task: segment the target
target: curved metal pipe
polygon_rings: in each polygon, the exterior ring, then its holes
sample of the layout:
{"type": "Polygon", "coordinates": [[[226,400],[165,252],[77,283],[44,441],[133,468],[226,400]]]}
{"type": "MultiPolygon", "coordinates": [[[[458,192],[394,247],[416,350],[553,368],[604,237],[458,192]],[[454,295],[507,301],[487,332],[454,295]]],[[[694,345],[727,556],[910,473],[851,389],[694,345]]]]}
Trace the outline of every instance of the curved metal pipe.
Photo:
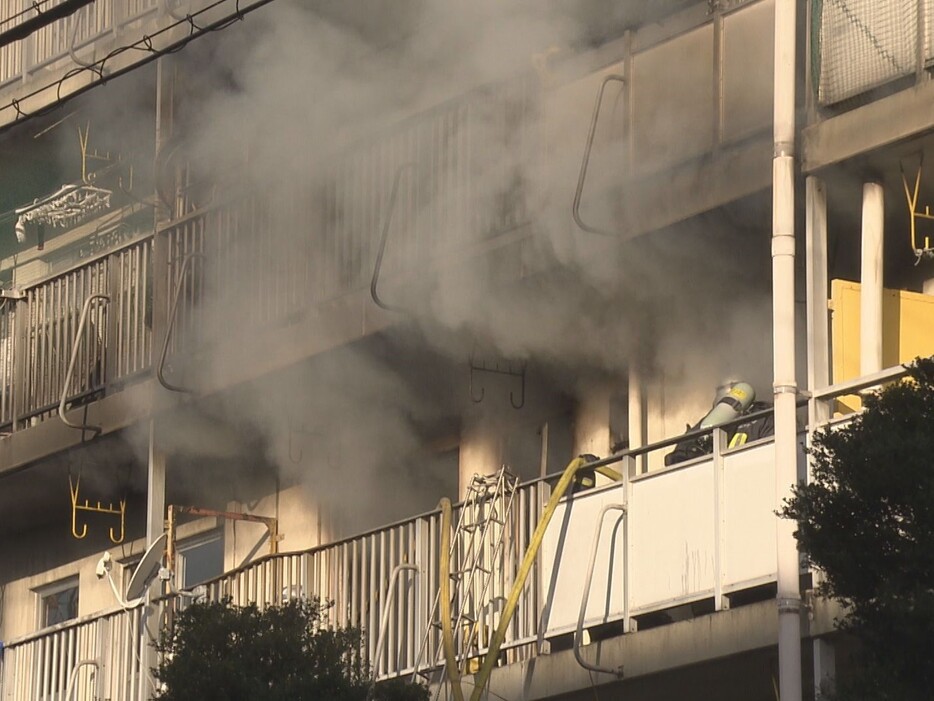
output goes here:
{"type": "Polygon", "coordinates": [[[191,9],[189,2],[189,12],[182,15],[176,14],[175,8],[173,6],[172,0],[163,0],[163,7],[166,13],[172,18],[179,21],[191,20],[190,8],[191,9]]]}
{"type": "Polygon", "coordinates": [[[205,254],[196,251],[187,254],[183,262],[176,284],[167,327],[156,371],[157,380],[165,388],[171,391],[192,394],[194,390],[169,383],[164,376],[164,366],[171,337],[177,317],[177,309],[182,285],[191,265],[191,261],[195,258],[206,258],[205,254]]]}
{"type": "Polygon", "coordinates": [[[64,697],[65,701],[71,701],[72,695],[78,672],[83,666],[92,666],[99,670],[101,664],[95,659],[87,659],[83,660],[79,660],[73,668],[69,676],[64,697]]]}
{"type": "Polygon", "coordinates": [[[62,422],[69,427],[82,430],[91,429],[95,435],[101,432],[101,427],[91,425],[71,423],[65,416],[65,406],[68,390],[71,384],[74,369],[90,305],[94,300],[99,299],[109,303],[110,297],[104,294],[93,294],[86,299],[83,306],[68,367],[63,385],[62,393],[58,409],[59,416],[62,422]]]}
{"type": "Polygon", "coordinates": [[[407,310],[387,304],[378,296],[378,281],[387,240],[393,215],[397,202],[399,185],[403,174],[408,170],[414,171],[417,166],[413,163],[406,163],[398,168],[394,176],[389,203],[389,208],[384,222],[370,286],[371,297],[376,305],[387,311],[409,314],[407,310]]]}
{"type": "Polygon", "coordinates": [[[582,162],[572,208],[572,215],[575,222],[584,232],[613,237],[619,236],[621,232],[606,231],[586,224],[580,216],[580,206],[586,177],[600,111],[606,86],[610,82],[618,82],[625,83],[625,79],[622,75],[612,74],[604,78],[598,91],[582,162]]]}
{"type": "Polygon", "coordinates": [[[603,507],[598,518],[597,525],[592,544],[585,582],[574,639],[573,649],[575,658],[579,665],[588,670],[596,672],[600,672],[622,677],[622,667],[615,669],[603,668],[589,663],[584,660],[580,651],[583,634],[583,626],[589,594],[591,589],[596,557],[603,526],[603,519],[609,511],[617,510],[622,512],[624,517],[624,530],[629,526],[626,519],[627,507],[621,504],[611,504],[603,507]]]}
{"type": "Polygon", "coordinates": [[[396,566],[391,572],[384,605],[380,621],[379,634],[376,647],[374,652],[372,676],[373,682],[367,695],[368,699],[372,698],[378,667],[377,668],[379,658],[382,652],[382,648],[385,641],[385,635],[388,624],[391,600],[393,594],[396,581],[400,573],[404,570],[413,571],[417,572],[419,569],[417,565],[409,563],[403,563],[396,566]]]}
{"type": "Polygon", "coordinates": [[[72,16],[72,28],[71,37],[69,45],[69,54],[74,63],[83,68],[93,68],[96,64],[93,62],[86,62],[78,58],[75,47],[79,22],[79,19],[77,13],[72,16]]]}

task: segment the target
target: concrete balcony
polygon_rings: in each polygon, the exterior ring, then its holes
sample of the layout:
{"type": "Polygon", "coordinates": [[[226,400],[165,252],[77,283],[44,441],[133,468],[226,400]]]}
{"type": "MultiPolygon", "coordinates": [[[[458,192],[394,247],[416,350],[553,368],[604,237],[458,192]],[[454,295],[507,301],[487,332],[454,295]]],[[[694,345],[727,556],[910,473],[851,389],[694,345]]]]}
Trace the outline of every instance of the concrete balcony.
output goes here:
{"type": "MultiPolygon", "coordinates": [[[[775,643],[767,633],[774,621],[774,606],[765,606],[775,579],[774,461],[771,439],[732,450],[723,450],[723,433],[714,431],[714,453],[664,470],[636,475],[637,457],[670,449],[677,438],[619,455],[620,481],[563,497],[550,524],[505,640],[506,667],[498,671],[493,684],[505,682],[512,664],[535,658],[551,644],[553,652],[567,647],[574,631],[590,631],[601,643],[580,648],[584,658],[603,667],[625,666],[627,676],[640,673],[627,660],[640,639],[658,635],[652,628],[673,626],[667,635],[687,636],[677,622],[711,615],[714,632],[718,615],[744,619],[744,637],[729,641],[736,623],[725,624],[713,646],[694,655],[694,663],[775,643]],[[593,577],[585,582],[589,564],[593,577]]],[[[278,603],[293,597],[319,597],[333,602],[329,619],[335,624],[361,627],[366,633],[366,654],[379,679],[418,673],[435,682],[440,682],[441,641],[437,604],[441,513],[434,511],[351,538],[301,552],[259,558],[204,585],[203,596],[215,602],[229,596],[237,605],[278,603]],[[415,570],[393,575],[403,564],[415,570]]],[[[20,700],[59,692],[73,671],[81,692],[116,699],[145,683],[132,650],[139,643],[140,607],[129,611],[106,611],[5,643],[0,699],[20,700]],[[76,667],[79,661],[90,661],[83,670],[76,667]]],[[[518,566],[550,492],[551,478],[526,483],[515,491],[505,523],[501,549],[481,602],[474,602],[480,616],[476,643],[457,637],[470,658],[483,655],[518,566]]],[[[569,656],[557,654],[549,665],[562,659],[562,691],[573,691],[582,671],[569,656]]],[[[455,547],[452,572],[469,566],[470,552],[455,547]]],[[[512,688],[509,698],[527,698],[512,688]]],[[[454,523],[466,505],[455,507],[454,523]]],[[[177,605],[165,598],[154,606],[177,605]]],[[[649,666],[665,669],[663,658],[649,666]]],[[[806,471],[801,452],[799,470],[806,471]]]]}

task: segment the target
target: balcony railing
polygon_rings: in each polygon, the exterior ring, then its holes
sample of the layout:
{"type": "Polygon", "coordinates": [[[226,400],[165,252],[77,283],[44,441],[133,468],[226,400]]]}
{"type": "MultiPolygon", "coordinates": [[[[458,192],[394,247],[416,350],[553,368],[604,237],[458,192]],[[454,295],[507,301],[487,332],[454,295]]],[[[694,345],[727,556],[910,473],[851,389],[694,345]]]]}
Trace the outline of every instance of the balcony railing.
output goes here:
{"type": "MultiPolygon", "coordinates": [[[[587,549],[600,524],[602,531],[595,575],[589,589],[585,628],[618,621],[619,631],[634,630],[633,617],[712,597],[718,610],[728,594],[775,580],[773,444],[767,442],[693,461],[565,498],[551,523],[502,648],[511,663],[536,655],[537,642],[573,632],[584,591],[587,549]],[[606,504],[618,504],[626,510],[600,517],[606,504]]],[[[215,602],[229,597],[236,605],[280,603],[294,597],[317,597],[332,603],[328,617],[333,625],[359,627],[365,632],[365,656],[380,678],[435,673],[442,661],[439,610],[432,605],[438,590],[441,514],[435,511],[348,539],[300,553],[267,556],[206,583],[206,598],[215,602]],[[389,590],[393,570],[401,565],[414,565],[416,573],[396,580],[393,592],[389,590]],[[381,619],[390,621],[376,659],[381,619]]],[[[4,660],[4,700],[25,701],[41,683],[53,690],[81,656],[122,655],[123,665],[106,667],[122,677],[108,683],[120,688],[133,686],[132,638],[122,638],[107,651],[96,640],[116,627],[139,625],[136,609],[48,631],[7,645],[4,660]]],[[[542,479],[521,486],[505,530],[507,547],[480,610],[479,642],[473,655],[484,654],[549,491],[549,480],[542,479]]],[[[466,567],[465,553],[455,551],[451,571],[466,567]]],[[[634,466],[634,456],[627,458],[624,472],[634,466]]]]}
{"type": "Polygon", "coordinates": [[[73,698],[111,699],[115,701],[134,701],[139,698],[139,684],[148,682],[142,678],[139,651],[142,608],[125,611],[120,609],[60,624],[3,649],[0,661],[0,699],[23,701],[64,701],[70,684],[73,698]]]}
{"type": "Polygon", "coordinates": [[[195,353],[211,353],[212,343],[227,328],[260,330],[292,323],[313,314],[316,307],[347,294],[368,289],[385,220],[392,215],[381,280],[401,280],[449,255],[470,255],[469,248],[526,223],[525,188],[516,180],[518,168],[486,160],[486,155],[519,143],[529,151],[536,137],[524,115],[534,108],[536,92],[528,78],[505,85],[480,89],[403,122],[379,138],[356,145],[329,170],[323,183],[297,182],[238,197],[230,195],[198,210],[183,202],[178,210],[187,213],[164,225],[156,235],[109,252],[21,290],[23,299],[8,299],[0,309],[0,431],[18,430],[53,416],[64,391],[68,405],[89,400],[119,383],[127,383],[152,369],[153,309],[161,309],[169,320],[168,365],[187,363],[195,353]],[[91,295],[106,295],[110,301],[95,300],[81,336],[71,384],[63,387],[83,305],[91,295]],[[166,268],[153,269],[153,245],[164,245],[166,268]],[[404,167],[395,201],[391,197],[394,176],[404,167]]]}
{"type": "MultiPolygon", "coordinates": [[[[714,453],[658,471],[635,474],[638,458],[671,449],[678,436],[620,455],[622,481],[564,497],[550,525],[503,645],[507,661],[514,662],[536,655],[539,642],[574,632],[583,600],[587,599],[583,628],[616,624],[618,634],[634,631],[639,617],[702,601],[712,602],[712,610],[726,608],[729,595],[775,582],[774,446],[771,438],[726,451],[723,430],[713,430],[714,453]],[[587,583],[587,545],[596,542],[593,576],[587,583]]],[[[212,602],[230,598],[236,605],[280,603],[295,597],[318,597],[332,603],[329,614],[332,625],[361,627],[365,634],[365,655],[380,678],[436,672],[442,664],[439,619],[433,602],[438,590],[440,512],[434,511],[347,539],[301,552],[263,557],[206,583],[204,596],[212,602]],[[413,576],[398,578],[393,591],[389,591],[393,571],[401,565],[417,567],[413,576]],[[389,622],[387,636],[376,660],[379,624],[384,614],[389,622]]],[[[0,699],[7,701],[60,698],[68,677],[81,659],[96,660],[101,666],[92,677],[90,669],[77,673],[79,681],[101,698],[122,698],[140,682],[138,655],[140,609],[102,613],[8,642],[0,663],[0,699]]],[[[500,606],[511,585],[550,492],[551,477],[522,484],[506,525],[506,550],[498,563],[482,613],[477,655],[485,653],[490,633],[499,622],[500,606]]],[[[899,367],[815,392],[809,401],[829,410],[838,397],[900,378],[905,370],[899,367]]],[[[464,553],[455,550],[451,571],[464,566],[464,553]]],[[[799,453],[799,473],[805,474],[803,449],[799,453]]],[[[809,436],[800,434],[801,447],[809,436]]]]}
{"type": "Polygon", "coordinates": [[[0,430],[14,430],[25,427],[53,415],[64,395],[68,404],[88,400],[115,382],[126,382],[150,368],[152,339],[151,322],[151,236],[97,257],[81,266],[21,290],[22,299],[8,298],[0,311],[0,430]],[[84,326],[79,329],[81,313],[86,301],[94,295],[105,295],[109,301],[98,298],[90,306],[84,326]],[[70,382],[66,386],[69,362],[74,349],[76,353],[70,382]]]}
{"type": "MultiPolygon", "coordinates": [[[[70,58],[71,51],[80,49],[156,11],[160,5],[160,0],[98,0],[68,17],[41,28],[25,39],[10,44],[0,49],[0,88],[17,79],[26,80],[31,73],[65,58],[70,58]]],[[[23,22],[34,18],[51,6],[59,4],[62,0],[53,0],[47,3],[35,3],[30,0],[14,0],[4,4],[2,31],[6,31],[23,22]]]]}

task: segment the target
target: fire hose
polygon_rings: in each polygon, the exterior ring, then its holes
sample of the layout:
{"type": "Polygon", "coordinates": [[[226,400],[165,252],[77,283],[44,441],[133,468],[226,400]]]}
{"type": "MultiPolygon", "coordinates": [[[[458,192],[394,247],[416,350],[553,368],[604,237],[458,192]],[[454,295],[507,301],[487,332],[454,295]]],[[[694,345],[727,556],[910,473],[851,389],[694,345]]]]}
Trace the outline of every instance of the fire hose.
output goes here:
{"type": "MultiPolygon", "coordinates": [[[[589,463],[584,457],[578,457],[570,462],[554,488],[530,541],[501,615],[500,621],[494,633],[487,653],[475,680],[475,686],[469,701],[479,701],[495,664],[525,584],[539,550],[549,523],[561,499],[572,483],[578,470],[589,463]]],[[[456,665],[451,663],[453,656],[453,637],[451,637],[451,655],[448,662],[448,676],[452,680],[452,667],[457,679],[457,684],[452,683],[455,696],[459,701],[463,698],[460,688],[460,680],[456,665]]],[[[450,634],[450,607],[448,601],[448,616],[442,615],[442,625],[447,625],[450,634]]],[[[449,553],[442,540],[442,562],[449,553]]],[[[441,586],[445,587],[445,572],[443,569],[441,586]]],[[[445,640],[445,651],[447,656],[447,640],[445,640]]],[[[445,598],[442,589],[442,601],[445,598]]],[[[448,532],[443,527],[443,533],[448,532]]]]}
{"type": "Polygon", "coordinates": [[[451,501],[447,498],[442,498],[439,504],[442,514],[439,567],[440,589],[440,619],[442,630],[442,640],[448,680],[451,686],[455,701],[464,701],[460,673],[456,658],[453,630],[451,606],[450,581],[450,571],[452,508],[451,501]]]}

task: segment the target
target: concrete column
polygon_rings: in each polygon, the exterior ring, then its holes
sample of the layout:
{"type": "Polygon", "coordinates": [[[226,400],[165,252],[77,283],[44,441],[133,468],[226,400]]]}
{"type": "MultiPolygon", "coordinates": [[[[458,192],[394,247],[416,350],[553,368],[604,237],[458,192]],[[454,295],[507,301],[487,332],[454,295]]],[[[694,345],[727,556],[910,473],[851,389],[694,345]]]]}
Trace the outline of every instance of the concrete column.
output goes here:
{"type": "Polygon", "coordinates": [[[166,461],[165,454],[156,443],[156,428],[154,419],[149,421],[149,429],[148,462],[147,479],[147,527],[146,531],[147,543],[150,543],[162,534],[165,528],[165,483],[166,461]]]}
{"type": "Polygon", "coordinates": [[[574,419],[574,431],[573,435],[574,455],[589,453],[601,457],[605,457],[610,454],[612,441],[611,430],[611,393],[609,387],[602,386],[588,389],[579,400],[574,419]]]}
{"type": "Polygon", "coordinates": [[[466,497],[468,487],[474,474],[487,475],[495,473],[503,464],[504,452],[504,438],[502,424],[491,416],[481,416],[469,419],[461,433],[459,456],[458,498],[462,500],[466,497]]]}
{"type": "Polygon", "coordinates": [[[862,375],[872,374],[882,369],[883,325],[882,315],[883,299],[883,251],[884,205],[882,184],[870,182],[863,186],[861,267],[860,360],[860,370],[862,375]]]}
{"type": "MultiPolygon", "coordinates": [[[[639,369],[634,364],[629,367],[628,390],[628,441],[630,449],[639,448],[646,445],[646,407],[644,381],[639,369]]],[[[646,456],[638,456],[635,463],[637,474],[646,471],[646,456]]]]}

